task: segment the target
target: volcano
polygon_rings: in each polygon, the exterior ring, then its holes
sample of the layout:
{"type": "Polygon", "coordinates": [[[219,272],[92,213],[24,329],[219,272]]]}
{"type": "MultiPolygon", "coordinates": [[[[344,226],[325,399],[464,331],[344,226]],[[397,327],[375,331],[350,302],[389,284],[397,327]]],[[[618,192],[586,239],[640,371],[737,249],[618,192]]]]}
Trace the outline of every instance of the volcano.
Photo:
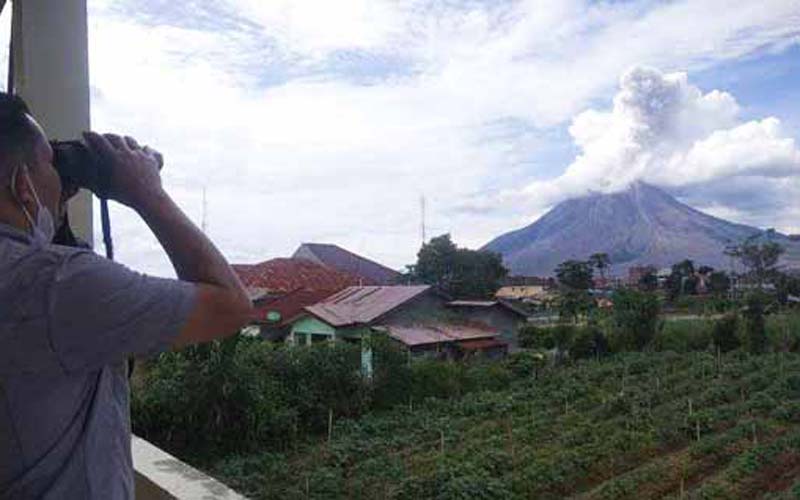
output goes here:
{"type": "Polygon", "coordinates": [[[787,249],[781,265],[794,268],[800,267],[800,243],[778,232],[730,222],[704,213],[682,203],[666,192],[654,186],[640,182],[633,184],[624,191],[610,194],[595,193],[562,202],[529,226],[503,234],[485,245],[483,249],[500,253],[512,276],[552,276],[557,265],[568,259],[586,260],[592,253],[606,253],[611,259],[611,273],[618,275],[625,273],[628,267],[647,265],[663,268],[688,258],[698,265],[707,265],[719,269],[730,269],[732,260],[724,253],[726,248],[755,235],[775,241],[787,249]]]}

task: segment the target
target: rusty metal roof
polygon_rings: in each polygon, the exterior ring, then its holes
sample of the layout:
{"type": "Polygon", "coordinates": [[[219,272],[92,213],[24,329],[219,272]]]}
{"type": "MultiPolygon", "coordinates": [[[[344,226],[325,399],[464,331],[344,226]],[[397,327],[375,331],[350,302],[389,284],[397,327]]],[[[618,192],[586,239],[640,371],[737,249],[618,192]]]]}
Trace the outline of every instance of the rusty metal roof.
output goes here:
{"type": "Polygon", "coordinates": [[[430,344],[482,340],[491,340],[498,336],[498,332],[485,325],[474,323],[467,324],[442,324],[405,326],[397,325],[385,325],[378,327],[386,331],[389,336],[410,347],[430,344]]]}
{"type": "Polygon", "coordinates": [[[525,311],[514,305],[502,300],[455,300],[447,303],[447,307],[460,308],[486,308],[499,307],[526,318],[530,315],[525,311]]]}
{"type": "Polygon", "coordinates": [[[353,286],[345,289],[323,301],[306,308],[308,312],[329,324],[336,327],[357,324],[364,324],[369,323],[431,289],[427,284],[418,286],[353,286]]]}
{"type": "Polygon", "coordinates": [[[391,325],[384,328],[389,336],[409,347],[450,342],[455,341],[444,333],[433,327],[421,326],[399,326],[391,325]]]}

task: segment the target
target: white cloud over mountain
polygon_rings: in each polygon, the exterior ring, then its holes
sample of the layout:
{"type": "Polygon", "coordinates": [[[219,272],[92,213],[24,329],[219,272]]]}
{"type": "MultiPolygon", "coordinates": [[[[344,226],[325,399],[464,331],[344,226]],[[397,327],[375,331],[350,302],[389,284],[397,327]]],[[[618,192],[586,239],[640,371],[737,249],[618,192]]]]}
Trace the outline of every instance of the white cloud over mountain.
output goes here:
{"type": "Polygon", "coordinates": [[[702,185],[705,200],[696,200],[700,206],[720,214],[732,213],[752,202],[714,195],[715,189],[724,194],[732,181],[752,183],[753,196],[765,196],[785,201],[770,205],[769,214],[754,212],[738,219],[756,223],[763,222],[770,216],[772,223],[790,222],[798,207],[797,196],[800,177],[800,152],[795,139],[783,131],[779,118],[771,117],[744,122],[740,117],[740,107],[733,95],[716,89],[706,93],[690,83],[685,73],[665,74],[654,68],[635,67],[622,75],[611,109],[605,111],[587,110],[575,116],[568,130],[579,153],[563,174],[552,180],[536,181],[511,196],[534,200],[537,204],[547,205],[592,191],[609,192],[621,190],[634,181],[643,181],[670,188],[685,188],[702,185]]]}

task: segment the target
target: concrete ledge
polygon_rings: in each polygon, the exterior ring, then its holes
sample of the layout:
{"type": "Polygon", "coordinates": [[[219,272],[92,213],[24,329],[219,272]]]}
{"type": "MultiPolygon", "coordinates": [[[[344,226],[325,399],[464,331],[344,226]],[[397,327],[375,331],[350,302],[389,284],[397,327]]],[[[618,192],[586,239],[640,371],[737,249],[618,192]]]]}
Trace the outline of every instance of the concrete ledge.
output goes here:
{"type": "Polygon", "coordinates": [[[172,456],[143,439],[132,436],[132,450],[135,474],[136,500],[168,500],[172,499],[187,500],[210,500],[215,499],[238,500],[245,500],[245,498],[218,481],[172,456]]]}

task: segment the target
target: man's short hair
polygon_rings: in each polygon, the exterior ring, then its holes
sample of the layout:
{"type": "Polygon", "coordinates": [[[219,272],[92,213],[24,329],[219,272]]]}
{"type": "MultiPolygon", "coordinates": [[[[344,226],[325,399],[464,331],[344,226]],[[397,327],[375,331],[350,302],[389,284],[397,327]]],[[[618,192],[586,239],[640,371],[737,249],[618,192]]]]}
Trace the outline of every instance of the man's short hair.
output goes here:
{"type": "Polygon", "coordinates": [[[5,179],[10,173],[10,167],[18,162],[29,154],[35,141],[35,133],[27,117],[30,113],[29,108],[22,98],[0,91],[0,179],[5,179]]]}

